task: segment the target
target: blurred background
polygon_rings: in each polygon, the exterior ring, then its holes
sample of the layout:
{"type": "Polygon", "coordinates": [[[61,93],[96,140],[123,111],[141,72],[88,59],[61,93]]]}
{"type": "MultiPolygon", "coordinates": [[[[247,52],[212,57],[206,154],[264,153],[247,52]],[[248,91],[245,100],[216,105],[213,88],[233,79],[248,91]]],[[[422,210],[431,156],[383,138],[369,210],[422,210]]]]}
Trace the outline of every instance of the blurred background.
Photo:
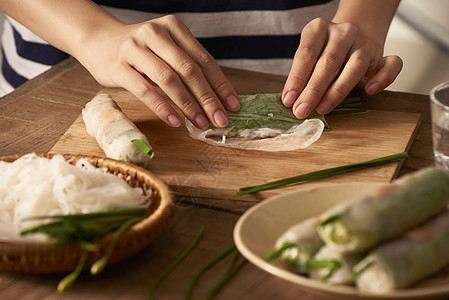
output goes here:
{"type": "MultiPolygon", "coordinates": [[[[396,81],[387,89],[395,91],[399,91],[423,94],[428,94],[432,88],[439,83],[449,80],[449,1],[445,0],[402,0],[395,17],[390,28],[385,47],[385,54],[394,54],[400,56],[404,62],[404,66],[402,71],[396,81]]],[[[0,13],[0,34],[2,31],[3,17],[0,13]]]]}

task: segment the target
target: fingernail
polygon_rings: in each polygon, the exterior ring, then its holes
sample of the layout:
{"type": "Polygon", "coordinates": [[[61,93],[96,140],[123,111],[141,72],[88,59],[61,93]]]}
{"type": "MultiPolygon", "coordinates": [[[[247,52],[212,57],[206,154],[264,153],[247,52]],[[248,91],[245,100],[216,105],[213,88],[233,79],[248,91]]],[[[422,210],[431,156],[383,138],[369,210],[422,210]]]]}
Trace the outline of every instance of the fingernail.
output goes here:
{"type": "Polygon", "coordinates": [[[332,108],[332,105],[330,101],[324,101],[320,103],[316,109],[316,112],[323,115],[326,114],[330,112],[332,108]]]}
{"type": "Polygon", "coordinates": [[[294,103],[298,97],[298,95],[297,93],[293,91],[290,91],[286,93],[282,100],[284,105],[288,107],[291,107],[294,103]]]}
{"type": "Polygon", "coordinates": [[[374,94],[378,92],[380,88],[379,84],[376,82],[372,82],[374,83],[369,84],[366,89],[367,93],[370,94],[374,94]]]}
{"type": "Polygon", "coordinates": [[[171,126],[175,127],[179,127],[181,124],[181,120],[176,115],[172,114],[170,114],[167,119],[171,126]]]}
{"type": "Polygon", "coordinates": [[[217,110],[214,114],[214,120],[215,122],[219,127],[223,127],[227,125],[228,123],[228,119],[226,115],[223,111],[219,110],[217,110]]]}
{"type": "Polygon", "coordinates": [[[299,105],[296,109],[294,113],[297,118],[301,119],[305,118],[309,115],[311,111],[311,107],[309,103],[304,102],[300,104],[299,105]]]}
{"type": "Polygon", "coordinates": [[[205,128],[209,125],[209,122],[204,115],[200,114],[195,117],[195,121],[198,127],[202,129],[205,128]]]}
{"type": "Polygon", "coordinates": [[[240,106],[240,103],[237,97],[233,95],[232,95],[225,99],[227,108],[233,111],[235,111],[239,110],[240,106]]]}

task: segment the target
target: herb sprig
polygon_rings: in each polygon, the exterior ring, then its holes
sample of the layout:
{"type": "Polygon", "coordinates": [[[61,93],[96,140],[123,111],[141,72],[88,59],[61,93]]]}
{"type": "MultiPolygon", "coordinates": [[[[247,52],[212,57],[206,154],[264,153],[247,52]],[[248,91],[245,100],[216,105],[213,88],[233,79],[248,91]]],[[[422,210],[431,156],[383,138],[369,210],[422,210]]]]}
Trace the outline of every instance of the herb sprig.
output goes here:
{"type": "Polygon", "coordinates": [[[228,200],[236,198],[240,196],[287,185],[295,183],[314,180],[345,173],[359,170],[371,167],[373,167],[400,160],[408,156],[406,152],[402,152],[396,154],[362,162],[351,164],[341,166],[312,172],[279,180],[269,182],[264,184],[253,186],[240,188],[236,194],[232,196],[211,204],[212,207],[228,200]]]}
{"type": "Polygon", "coordinates": [[[146,217],[146,209],[142,208],[136,209],[116,210],[112,211],[84,214],[61,215],[51,216],[38,216],[25,219],[25,221],[47,219],[53,221],[52,222],[41,225],[22,231],[20,235],[26,235],[36,233],[43,233],[47,235],[51,238],[54,245],[59,245],[65,243],[70,243],[79,246],[83,251],[75,270],[60,281],[57,287],[58,291],[63,291],[73,284],[79,276],[85,265],[89,252],[94,252],[99,250],[95,242],[97,240],[112,232],[114,233],[113,239],[107,248],[104,255],[91,266],[91,274],[96,275],[100,273],[105,267],[121,235],[132,225],[142,220],[146,217]]]}

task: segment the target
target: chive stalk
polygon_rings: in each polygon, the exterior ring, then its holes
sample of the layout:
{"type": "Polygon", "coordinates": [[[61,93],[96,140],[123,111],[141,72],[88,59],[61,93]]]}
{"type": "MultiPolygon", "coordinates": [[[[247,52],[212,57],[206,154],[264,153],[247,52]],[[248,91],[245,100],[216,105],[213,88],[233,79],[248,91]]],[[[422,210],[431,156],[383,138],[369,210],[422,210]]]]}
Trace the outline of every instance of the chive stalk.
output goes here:
{"type": "Polygon", "coordinates": [[[240,188],[236,194],[232,196],[211,204],[211,206],[215,206],[225,201],[244,195],[275,188],[295,183],[314,180],[345,173],[382,165],[388,163],[396,161],[407,157],[408,156],[406,152],[402,152],[396,154],[362,162],[316,171],[304,174],[270,182],[260,185],[240,188]]]}
{"type": "Polygon", "coordinates": [[[244,258],[242,261],[231,270],[230,271],[225,273],[223,277],[218,281],[218,283],[211,288],[203,299],[204,300],[209,300],[213,298],[223,287],[224,285],[230,281],[233,277],[233,276],[237,274],[241,269],[248,261],[244,258]]]}
{"type": "Polygon", "coordinates": [[[205,228],[204,224],[200,229],[199,231],[192,242],[184,252],[166,269],[163,272],[156,280],[152,285],[148,291],[146,299],[150,299],[152,295],[158,286],[162,281],[166,277],[187,257],[196,246],[200,240],[204,232],[205,228]]]}
{"type": "MultiPolygon", "coordinates": [[[[190,297],[194,287],[202,275],[209,269],[214,265],[225,257],[230,253],[233,251],[236,251],[236,247],[237,246],[233,245],[232,246],[228,248],[215,257],[207,263],[201,267],[199,271],[195,274],[186,291],[184,295],[184,299],[186,300],[190,297]]],[[[232,263],[231,266],[232,268],[232,263]]]]}
{"type": "Polygon", "coordinates": [[[269,254],[265,259],[265,260],[269,262],[272,261],[281,255],[284,251],[288,249],[296,246],[296,244],[292,243],[285,242],[279,249],[278,249],[269,254]]]}
{"type": "Polygon", "coordinates": [[[111,242],[108,246],[106,250],[104,255],[98,260],[91,265],[90,271],[92,275],[96,275],[103,271],[106,266],[108,261],[111,256],[118,241],[123,233],[130,227],[134,224],[144,219],[144,217],[136,217],[130,219],[126,221],[114,232],[114,236],[111,242]]]}
{"type": "Polygon", "coordinates": [[[132,140],[132,142],[134,145],[138,147],[141,152],[150,158],[153,158],[154,154],[154,152],[143,140],[139,139],[136,139],[132,140]]]}
{"type": "Polygon", "coordinates": [[[73,284],[79,276],[82,271],[84,266],[87,259],[88,253],[86,250],[84,250],[76,267],[75,270],[66,276],[58,283],[57,288],[58,292],[62,292],[73,284]]]}

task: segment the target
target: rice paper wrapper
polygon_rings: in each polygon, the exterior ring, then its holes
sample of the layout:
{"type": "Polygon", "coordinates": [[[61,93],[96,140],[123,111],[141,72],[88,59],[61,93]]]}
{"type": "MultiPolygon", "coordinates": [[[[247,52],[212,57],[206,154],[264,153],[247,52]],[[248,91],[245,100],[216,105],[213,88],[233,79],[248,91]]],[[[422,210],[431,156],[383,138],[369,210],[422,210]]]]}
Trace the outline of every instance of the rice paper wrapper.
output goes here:
{"type": "Polygon", "coordinates": [[[240,96],[241,107],[238,112],[228,112],[229,118],[229,125],[223,128],[209,128],[205,130],[196,128],[190,121],[186,119],[186,126],[192,138],[216,146],[221,146],[248,150],[271,151],[289,151],[306,148],[319,139],[326,126],[324,117],[315,113],[312,114],[309,119],[304,120],[300,120],[295,117],[289,108],[285,107],[280,100],[280,94],[257,94],[240,96]]]}

